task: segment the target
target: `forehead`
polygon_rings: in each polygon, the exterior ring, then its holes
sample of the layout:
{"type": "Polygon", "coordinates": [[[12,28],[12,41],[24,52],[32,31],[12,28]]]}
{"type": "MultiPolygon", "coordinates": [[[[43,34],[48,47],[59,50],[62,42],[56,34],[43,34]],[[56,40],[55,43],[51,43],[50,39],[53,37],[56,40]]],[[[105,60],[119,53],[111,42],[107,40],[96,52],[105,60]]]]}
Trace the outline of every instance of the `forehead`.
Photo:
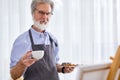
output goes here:
{"type": "Polygon", "coordinates": [[[51,12],[51,7],[49,3],[40,3],[36,5],[36,8],[43,11],[50,12],[51,12]]]}

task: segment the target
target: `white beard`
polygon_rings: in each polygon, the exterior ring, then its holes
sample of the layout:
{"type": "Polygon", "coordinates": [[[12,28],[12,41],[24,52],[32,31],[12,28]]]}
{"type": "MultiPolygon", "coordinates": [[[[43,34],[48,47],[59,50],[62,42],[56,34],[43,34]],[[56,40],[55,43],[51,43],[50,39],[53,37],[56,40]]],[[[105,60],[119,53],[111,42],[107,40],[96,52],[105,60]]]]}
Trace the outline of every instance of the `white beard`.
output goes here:
{"type": "Polygon", "coordinates": [[[41,30],[46,30],[47,26],[46,24],[40,24],[40,21],[37,21],[33,20],[35,26],[39,28],[41,30]]]}

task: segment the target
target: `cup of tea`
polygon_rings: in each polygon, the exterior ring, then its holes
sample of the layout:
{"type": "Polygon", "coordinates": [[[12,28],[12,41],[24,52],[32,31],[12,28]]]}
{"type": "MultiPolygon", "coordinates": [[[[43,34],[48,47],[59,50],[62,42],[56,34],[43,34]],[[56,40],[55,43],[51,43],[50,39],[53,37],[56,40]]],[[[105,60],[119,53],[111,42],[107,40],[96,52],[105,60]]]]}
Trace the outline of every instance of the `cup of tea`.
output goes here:
{"type": "Polygon", "coordinates": [[[44,50],[38,50],[36,51],[32,51],[32,57],[36,59],[42,59],[44,55],[44,50]]]}

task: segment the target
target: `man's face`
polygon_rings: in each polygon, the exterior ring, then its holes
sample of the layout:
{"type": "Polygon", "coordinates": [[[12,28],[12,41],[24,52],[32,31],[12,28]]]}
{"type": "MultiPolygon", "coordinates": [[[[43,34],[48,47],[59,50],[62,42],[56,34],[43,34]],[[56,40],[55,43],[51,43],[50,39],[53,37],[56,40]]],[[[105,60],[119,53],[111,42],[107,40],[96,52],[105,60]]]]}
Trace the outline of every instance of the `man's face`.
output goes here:
{"type": "Polygon", "coordinates": [[[48,23],[51,16],[51,10],[52,12],[50,4],[45,3],[43,4],[38,4],[36,7],[34,12],[33,13],[33,19],[43,25],[46,25],[48,23]]]}

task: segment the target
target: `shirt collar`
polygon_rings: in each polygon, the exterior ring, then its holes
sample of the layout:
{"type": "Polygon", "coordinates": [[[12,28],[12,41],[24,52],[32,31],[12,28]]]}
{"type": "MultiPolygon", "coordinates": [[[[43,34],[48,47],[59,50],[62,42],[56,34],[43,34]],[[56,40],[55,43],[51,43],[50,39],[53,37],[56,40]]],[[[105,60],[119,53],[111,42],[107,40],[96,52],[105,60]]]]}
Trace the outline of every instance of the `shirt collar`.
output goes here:
{"type": "Polygon", "coordinates": [[[47,31],[45,29],[45,32],[41,33],[43,32],[39,32],[34,29],[31,27],[30,29],[32,33],[33,34],[39,37],[43,36],[47,36],[47,31]]]}

